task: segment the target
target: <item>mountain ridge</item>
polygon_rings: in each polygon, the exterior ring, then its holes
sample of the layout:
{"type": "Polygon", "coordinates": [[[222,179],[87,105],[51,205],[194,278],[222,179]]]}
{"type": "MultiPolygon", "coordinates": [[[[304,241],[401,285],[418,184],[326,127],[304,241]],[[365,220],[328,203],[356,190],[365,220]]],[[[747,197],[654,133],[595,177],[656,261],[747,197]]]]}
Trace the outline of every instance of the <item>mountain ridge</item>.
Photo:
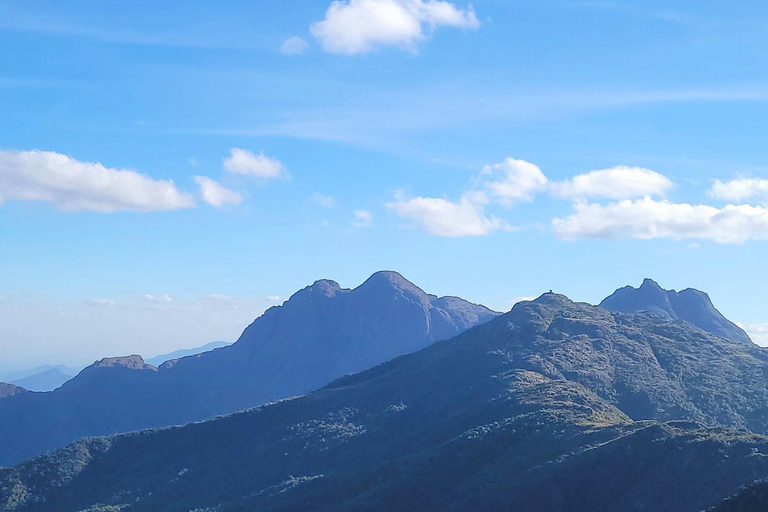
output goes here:
{"type": "Polygon", "coordinates": [[[0,400],[0,417],[10,421],[0,422],[0,464],[14,463],[66,444],[79,438],[197,421],[289,396],[304,394],[319,388],[344,374],[360,371],[400,355],[416,351],[442,339],[447,339],[498,314],[487,308],[458,299],[444,301],[430,296],[397,273],[384,271],[376,273],[355,289],[344,289],[331,280],[319,280],[292,295],[286,302],[269,309],[246,328],[236,343],[224,348],[165,362],[158,368],[147,364],[139,355],[105,358],[96,362],[52,393],[20,393],[0,400]]]}
{"type": "Polygon", "coordinates": [[[322,389],[297,398],[275,402],[229,416],[186,426],[88,440],[0,473],[0,503],[26,499],[8,511],[38,512],[123,509],[131,512],[242,511],[321,511],[500,510],[645,511],[696,512],[730,495],[750,480],[768,477],[768,438],[738,429],[746,425],[766,432],[768,424],[754,404],[767,402],[766,350],[719,337],[685,322],[644,314],[626,314],[572,301],[559,294],[546,294],[461,334],[353,375],[343,376],[322,389]]]}
{"type": "Polygon", "coordinates": [[[708,332],[751,345],[752,341],[744,330],[723,316],[714,306],[707,293],[691,288],[687,288],[679,292],[672,290],[664,290],[657,282],[647,277],[638,289],[629,285],[617,290],[601,302],[600,306],[608,309],[626,313],[641,312],[648,312],[672,319],[678,319],[686,321],[708,332]]]}

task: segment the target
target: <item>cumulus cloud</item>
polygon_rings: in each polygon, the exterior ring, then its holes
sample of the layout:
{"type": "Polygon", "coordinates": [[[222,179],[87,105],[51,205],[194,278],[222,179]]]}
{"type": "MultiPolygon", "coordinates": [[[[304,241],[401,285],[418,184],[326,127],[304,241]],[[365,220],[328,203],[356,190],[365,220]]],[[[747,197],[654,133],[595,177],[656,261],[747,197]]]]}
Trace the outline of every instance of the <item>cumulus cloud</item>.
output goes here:
{"type": "Polygon", "coordinates": [[[366,210],[356,210],[353,215],[354,219],[352,222],[353,226],[360,228],[369,228],[372,224],[373,216],[371,212],[366,210]]]}
{"type": "Polygon", "coordinates": [[[417,43],[427,38],[429,33],[441,26],[476,29],[480,24],[471,5],[463,9],[448,1],[436,0],[338,0],[331,3],[326,13],[325,20],[311,24],[310,31],[321,43],[325,51],[340,54],[356,54],[365,53],[382,46],[394,46],[414,51],[417,43]]]}
{"type": "Polygon", "coordinates": [[[512,158],[507,158],[503,162],[493,165],[486,165],[479,176],[484,188],[493,199],[502,204],[508,206],[517,202],[531,202],[536,193],[546,190],[549,181],[538,166],[529,162],[512,158]]]}
{"type": "Polygon", "coordinates": [[[262,151],[257,155],[248,150],[237,148],[233,148],[229,157],[223,158],[223,166],[225,170],[237,174],[253,176],[266,179],[277,178],[288,175],[285,166],[278,160],[265,156],[262,151]]]}
{"type": "Polygon", "coordinates": [[[172,180],[156,180],[133,170],[108,168],[100,163],[81,162],[69,156],[49,151],[14,151],[0,150],[0,204],[8,200],[42,201],[49,202],[66,211],[91,211],[96,212],[137,211],[142,212],[172,210],[192,207],[196,204],[191,196],[179,191],[172,180]]]}
{"type": "Polygon", "coordinates": [[[551,183],[550,187],[553,194],[560,197],[581,199],[598,198],[616,200],[641,198],[647,196],[663,196],[674,187],[674,183],[662,174],[651,170],[637,167],[618,166],[613,168],[593,171],[580,174],[569,180],[551,183]]]}
{"type": "Polygon", "coordinates": [[[224,187],[217,182],[205,176],[195,176],[194,181],[199,185],[201,198],[208,204],[216,208],[220,208],[230,204],[238,205],[242,200],[242,196],[238,193],[224,187]]]}
{"type": "Polygon", "coordinates": [[[284,41],[280,48],[280,52],[285,55],[295,55],[303,53],[308,49],[309,45],[305,40],[299,37],[295,36],[289,38],[284,41]]]}
{"type": "Polygon", "coordinates": [[[336,204],[336,200],[331,196],[317,192],[312,195],[312,201],[322,206],[328,208],[333,208],[336,204]]]}
{"type": "Polygon", "coordinates": [[[741,178],[727,182],[716,180],[708,192],[709,195],[714,198],[727,201],[741,201],[755,199],[764,204],[768,204],[768,180],[763,179],[741,178]]]}
{"type": "Polygon", "coordinates": [[[574,204],[575,213],[567,218],[555,218],[552,225],[557,236],[564,239],[603,238],[607,239],[626,238],[651,239],[658,238],[681,239],[707,239],[719,243],[741,243],[751,240],[768,240],[768,208],[748,205],[728,205],[722,208],[705,205],[682,204],[656,200],[647,197],[639,200],[626,200],[605,205],[582,202],[574,204]]]}
{"type": "Polygon", "coordinates": [[[408,199],[401,194],[396,195],[395,201],[387,203],[387,207],[401,217],[415,221],[423,227],[429,234],[446,237],[478,236],[487,235],[498,230],[508,230],[512,229],[507,222],[502,219],[484,214],[484,206],[488,200],[483,193],[466,193],[457,203],[444,198],[416,197],[408,199]]]}

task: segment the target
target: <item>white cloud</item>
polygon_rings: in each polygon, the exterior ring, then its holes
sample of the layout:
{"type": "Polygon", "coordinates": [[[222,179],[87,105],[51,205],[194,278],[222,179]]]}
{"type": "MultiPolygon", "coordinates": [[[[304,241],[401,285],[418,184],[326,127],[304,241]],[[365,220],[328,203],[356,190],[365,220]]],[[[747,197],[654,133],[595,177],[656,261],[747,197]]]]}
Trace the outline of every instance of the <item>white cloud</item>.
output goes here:
{"type": "Polygon", "coordinates": [[[752,199],[756,199],[764,204],[768,204],[768,180],[760,179],[741,178],[727,182],[716,180],[708,192],[709,195],[714,198],[729,201],[742,201],[752,199]]]}
{"type": "Polygon", "coordinates": [[[626,200],[606,205],[579,202],[574,205],[576,213],[566,218],[556,218],[551,225],[558,237],[565,239],[600,238],[610,239],[625,238],[651,239],[656,238],[685,239],[706,239],[721,243],[741,243],[751,240],[768,240],[768,208],[745,205],[730,205],[720,208],[704,205],[679,204],[666,201],[658,201],[648,197],[638,200],[626,200]]]}
{"type": "Polygon", "coordinates": [[[104,306],[113,306],[117,303],[113,300],[107,299],[94,299],[89,302],[89,303],[93,305],[104,306]]]}
{"type": "Polygon", "coordinates": [[[82,162],[63,154],[47,151],[12,151],[0,150],[0,204],[8,200],[42,201],[51,202],[66,211],[91,211],[98,212],[137,211],[141,212],[171,210],[193,207],[195,203],[192,197],[177,190],[172,180],[156,180],[132,170],[108,168],[99,163],[82,162]]]}
{"type": "Polygon", "coordinates": [[[369,228],[372,224],[373,216],[371,212],[366,210],[356,210],[353,215],[354,215],[354,219],[352,222],[353,226],[360,228],[369,228]]]}
{"type": "Polygon", "coordinates": [[[507,222],[494,216],[486,217],[484,213],[484,204],[488,203],[483,193],[466,193],[457,203],[444,198],[416,197],[407,200],[402,194],[398,193],[394,202],[387,203],[387,207],[393,210],[399,216],[416,221],[429,233],[436,236],[451,237],[476,236],[487,235],[498,230],[508,230],[512,229],[507,222]]]}
{"type": "Polygon", "coordinates": [[[274,295],[267,297],[267,300],[273,302],[278,302],[281,300],[280,296],[274,295]]]}
{"type": "Polygon", "coordinates": [[[232,148],[230,157],[223,158],[223,166],[226,171],[238,174],[254,176],[267,179],[276,178],[287,175],[286,168],[279,160],[267,157],[263,152],[256,155],[250,151],[238,148],[232,148]]]}
{"type": "Polygon", "coordinates": [[[663,196],[674,187],[674,183],[666,177],[659,173],[651,170],[637,167],[618,166],[613,168],[592,171],[578,175],[569,180],[550,183],[551,191],[558,197],[583,199],[592,198],[600,198],[616,200],[641,198],[647,196],[663,196]]]}
{"type": "Polygon", "coordinates": [[[365,53],[382,46],[394,46],[414,51],[417,43],[428,37],[425,28],[430,33],[440,26],[476,29],[480,24],[471,5],[464,10],[450,2],[439,0],[339,0],[331,3],[323,21],[313,23],[310,28],[311,34],[320,41],[325,51],[342,54],[354,54],[365,53]]]}
{"type": "Polygon", "coordinates": [[[160,304],[165,304],[170,303],[174,300],[168,295],[157,296],[157,295],[146,294],[141,297],[143,301],[151,303],[160,304]]]}
{"type": "Polygon", "coordinates": [[[546,189],[549,182],[538,166],[529,162],[512,158],[507,158],[503,162],[493,165],[486,165],[480,175],[480,181],[491,197],[502,204],[508,206],[516,202],[528,202],[533,200],[533,195],[546,189]]]}
{"type": "Polygon", "coordinates": [[[763,324],[754,324],[747,326],[743,326],[739,324],[739,326],[743,328],[755,343],[761,346],[768,346],[768,322],[763,324]]]}
{"type": "Polygon", "coordinates": [[[316,203],[327,208],[333,208],[336,204],[336,200],[330,196],[317,192],[312,195],[312,200],[316,203]]]}
{"type": "Polygon", "coordinates": [[[299,37],[295,36],[289,38],[284,41],[280,48],[280,52],[285,55],[295,55],[303,53],[308,49],[309,45],[305,40],[299,37]]]}
{"type": "Polygon", "coordinates": [[[224,187],[217,182],[205,176],[195,176],[194,181],[200,186],[200,194],[204,202],[214,207],[220,208],[230,204],[238,205],[242,200],[242,196],[238,193],[224,187]]]}

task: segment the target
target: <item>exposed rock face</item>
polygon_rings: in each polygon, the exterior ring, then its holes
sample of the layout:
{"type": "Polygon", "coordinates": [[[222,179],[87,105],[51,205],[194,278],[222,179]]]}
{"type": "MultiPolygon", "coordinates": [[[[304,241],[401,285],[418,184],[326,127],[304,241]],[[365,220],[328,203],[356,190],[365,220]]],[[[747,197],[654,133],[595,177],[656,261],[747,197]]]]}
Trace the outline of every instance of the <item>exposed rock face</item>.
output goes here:
{"type": "MultiPolygon", "coordinates": [[[[686,322],[645,314],[625,314],[571,301],[559,294],[546,294],[535,301],[520,303],[510,312],[451,339],[335,382],[306,396],[265,405],[246,412],[182,427],[81,441],[55,453],[0,472],[0,505],[7,511],[48,512],[119,509],[133,512],[220,511],[404,511],[420,510],[475,511],[536,510],[581,512],[669,511],[697,512],[736,492],[743,484],[768,476],[768,439],[727,425],[768,432],[765,410],[759,408],[768,400],[768,360],[765,349],[712,335],[686,322]]],[[[308,289],[302,296],[322,304],[330,297],[353,293],[323,286],[324,290],[308,289]]]]}
{"type": "Polygon", "coordinates": [[[0,382],[0,399],[17,395],[28,391],[24,388],[16,385],[0,382]]]}
{"type": "Polygon", "coordinates": [[[673,290],[664,290],[654,281],[646,278],[639,288],[629,286],[619,289],[601,302],[600,306],[610,310],[627,313],[644,312],[656,314],[666,318],[684,320],[708,332],[725,338],[744,343],[751,344],[752,342],[746,332],[735,324],[724,317],[714,306],[706,293],[690,288],[677,292],[673,290]]]}
{"type": "Polygon", "coordinates": [[[345,374],[360,371],[456,335],[498,315],[487,308],[454,297],[438,298],[427,294],[395,272],[378,272],[354,290],[343,289],[334,281],[322,280],[298,292],[282,305],[271,308],[249,326],[234,345],[205,353],[165,362],[159,369],[145,363],[140,356],[109,358],[97,362],[52,393],[33,393],[12,397],[0,404],[0,465],[8,465],[64,445],[82,437],[187,423],[233,412],[274,400],[310,392],[345,374]]]}

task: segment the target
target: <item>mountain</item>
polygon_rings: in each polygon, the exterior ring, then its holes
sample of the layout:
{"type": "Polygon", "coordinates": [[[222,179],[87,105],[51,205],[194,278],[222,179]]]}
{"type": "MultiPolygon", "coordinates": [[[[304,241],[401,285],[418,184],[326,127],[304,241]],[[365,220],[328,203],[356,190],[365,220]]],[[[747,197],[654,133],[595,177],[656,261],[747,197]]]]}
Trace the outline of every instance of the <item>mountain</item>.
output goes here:
{"type": "Polygon", "coordinates": [[[628,286],[619,289],[601,302],[600,306],[610,310],[627,313],[644,312],[656,314],[666,318],[684,320],[712,334],[744,343],[751,344],[751,340],[745,331],[724,317],[714,306],[706,293],[690,288],[677,292],[673,290],[664,290],[654,281],[650,279],[645,279],[639,288],[628,286]]]}
{"type": "Polygon", "coordinates": [[[354,290],[344,289],[333,281],[322,280],[296,293],[281,306],[272,307],[250,325],[232,346],[165,362],[159,367],[148,364],[139,356],[104,359],[85,369],[76,377],[51,393],[25,393],[0,399],[0,465],[13,464],[84,437],[188,423],[318,389],[344,374],[357,372],[454,336],[497,315],[487,308],[456,298],[430,296],[395,272],[378,272],[354,290]]]}
{"type": "Polygon", "coordinates": [[[157,367],[167,361],[198,354],[231,345],[231,343],[222,341],[215,341],[202,346],[189,349],[182,349],[166,354],[159,355],[152,358],[147,359],[146,363],[157,367]]]}
{"type": "Polygon", "coordinates": [[[737,492],[741,486],[768,476],[768,438],[736,427],[768,432],[765,407],[768,397],[768,355],[766,349],[713,335],[689,323],[654,315],[613,312],[550,293],[533,301],[518,303],[511,311],[458,336],[360,373],[343,377],[309,395],[275,402],[240,413],[190,425],[79,441],[63,449],[0,472],[0,509],[4,512],[150,511],[157,512],[218,511],[410,511],[414,510],[477,511],[537,510],[579,512],[669,511],[698,512],[737,492]]]}
{"type": "Polygon", "coordinates": [[[71,378],[79,373],[82,367],[71,367],[63,365],[56,365],[47,364],[21,370],[10,371],[0,375],[0,382],[6,382],[10,383],[20,381],[31,376],[44,373],[50,370],[55,369],[71,378]]]}
{"type": "Polygon", "coordinates": [[[47,370],[39,372],[15,381],[11,383],[31,391],[51,391],[59,387],[74,376],[66,373],[57,367],[54,367],[47,370]]]}

